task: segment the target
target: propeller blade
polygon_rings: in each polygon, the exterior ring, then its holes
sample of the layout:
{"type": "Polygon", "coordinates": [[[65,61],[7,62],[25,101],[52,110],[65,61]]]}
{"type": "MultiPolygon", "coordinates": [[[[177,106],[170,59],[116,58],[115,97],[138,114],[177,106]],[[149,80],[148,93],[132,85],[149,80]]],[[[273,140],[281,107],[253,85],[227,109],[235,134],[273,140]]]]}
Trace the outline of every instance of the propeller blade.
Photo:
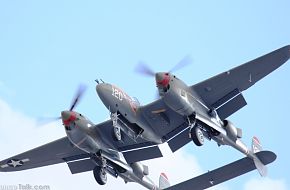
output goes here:
{"type": "Polygon", "coordinates": [[[135,72],[137,72],[144,75],[149,76],[155,76],[155,73],[148,65],[143,62],[139,62],[135,69],[135,72]]]}
{"type": "Polygon", "coordinates": [[[61,119],[61,117],[41,117],[43,118],[38,118],[36,122],[37,125],[41,126],[46,125],[52,123],[61,119]]]}
{"type": "MultiPolygon", "coordinates": [[[[81,86],[80,84],[73,100],[70,108],[69,111],[73,111],[75,107],[76,107],[84,93],[87,87],[85,85],[81,84],[81,86]]],[[[62,117],[60,116],[58,117],[42,117],[37,119],[36,123],[41,126],[46,125],[48,124],[62,119],[62,117]]]]}
{"type": "Polygon", "coordinates": [[[86,86],[84,85],[80,85],[74,99],[73,100],[73,101],[69,110],[72,111],[73,111],[77,104],[78,104],[86,89],[86,86]]]}
{"type": "Polygon", "coordinates": [[[192,64],[192,60],[191,56],[188,55],[186,56],[173,67],[169,72],[170,73],[177,71],[183,68],[184,67],[189,65],[192,64]]]}

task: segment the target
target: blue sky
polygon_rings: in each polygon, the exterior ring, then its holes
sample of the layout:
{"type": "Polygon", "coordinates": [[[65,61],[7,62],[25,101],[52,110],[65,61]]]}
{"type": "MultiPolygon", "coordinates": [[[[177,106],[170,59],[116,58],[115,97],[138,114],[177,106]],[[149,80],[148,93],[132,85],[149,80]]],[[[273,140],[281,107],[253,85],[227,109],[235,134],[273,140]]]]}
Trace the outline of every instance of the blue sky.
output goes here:
{"type": "MultiPolygon", "coordinates": [[[[277,1],[161,1],[50,1],[19,1],[0,1],[0,99],[16,112],[24,115],[28,118],[36,118],[40,116],[58,116],[62,110],[67,109],[78,85],[83,82],[88,85],[87,93],[77,110],[90,118],[93,122],[100,122],[107,118],[109,113],[102,104],[95,91],[95,79],[99,78],[119,86],[132,96],[136,96],[142,104],[150,103],[155,97],[155,84],[153,79],[143,77],[134,72],[135,65],[141,60],[147,62],[155,71],[167,71],[186,55],[192,55],[193,64],[174,74],[189,84],[193,84],[226,70],[253,59],[290,43],[289,7],[290,2],[285,0],[277,1]]],[[[290,69],[289,62],[244,93],[248,105],[230,118],[235,124],[244,131],[244,140],[249,146],[252,136],[257,135],[266,149],[272,150],[278,154],[277,162],[269,166],[269,179],[280,180],[289,187],[290,183],[290,176],[288,175],[290,154],[286,151],[288,135],[288,109],[290,105],[289,75],[290,69]]],[[[218,148],[214,142],[207,142],[204,147],[198,148],[192,145],[186,146],[183,151],[194,156],[204,170],[212,169],[242,157],[240,153],[230,148],[224,147],[218,148]]],[[[230,189],[244,189],[244,184],[251,179],[259,179],[258,172],[254,172],[225,184],[230,189]]],[[[6,144],[8,136],[12,136],[18,128],[10,129],[7,122],[5,134],[1,134],[0,144],[6,144]]],[[[66,135],[58,125],[49,129],[52,138],[66,135]]],[[[28,136],[30,145],[38,146],[39,138],[28,136]]],[[[5,153],[15,153],[12,146],[5,153]]],[[[35,177],[36,183],[41,180],[35,177]]],[[[81,180],[77,183],[88,183],[81,180]]],[[[31,170],[31,174],[39,171],[31,170]]]]}

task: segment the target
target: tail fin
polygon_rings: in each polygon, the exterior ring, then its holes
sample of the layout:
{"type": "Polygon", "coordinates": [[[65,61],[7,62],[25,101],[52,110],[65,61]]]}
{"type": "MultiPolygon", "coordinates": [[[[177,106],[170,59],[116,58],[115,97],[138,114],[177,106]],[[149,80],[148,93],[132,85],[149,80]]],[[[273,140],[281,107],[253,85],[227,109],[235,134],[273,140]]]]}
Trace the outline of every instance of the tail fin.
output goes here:
{"type": "Polygon", "coordinates": [[[161,173],[159,179],[159,188],[161,189],[165,189],[171,186],[170,185],[168,178],[165,173],[161,173]]]}
{"type": "Polygon", "coordinates": [[[256,155],[256,153],[262,151],[262,147],[258,138],[257,137],[253,137],[252,142],[252,146],[253,160],[256,167],[262,177],[265,177],[267,174],[267,168],[256,155]]]}
{"type": "Polygon", "coordinates": [[[262,147],[258,138],[254,136],[252,139],[252,152],[255,153],[262,151],[262,147]]]}

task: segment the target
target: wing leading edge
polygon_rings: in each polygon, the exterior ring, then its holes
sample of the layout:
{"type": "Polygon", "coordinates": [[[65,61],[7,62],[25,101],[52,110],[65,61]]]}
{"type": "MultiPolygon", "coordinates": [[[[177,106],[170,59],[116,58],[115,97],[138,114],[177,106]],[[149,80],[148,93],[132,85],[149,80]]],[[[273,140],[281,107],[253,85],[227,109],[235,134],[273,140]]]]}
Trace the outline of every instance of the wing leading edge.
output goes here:
{"type": "MultiPolygon", "coordinates": [[[[63,163],[67,163],[72,173],[80,172],[78,170],[85,171],[89,169],[95,164],[90,160],[91,155],[83,151],[71,144],[71,143],[67,137],[62,138],[57,140],[28,151],[9,158],[4,160],[0,162],[0,172],[7,172],[18,171],[36,168],[56,164],[63,163]],[[87,162],[80,169],[76,169],[79,165],[75,165],[80,161],[87,162]],[[87,163],[89,163],[89,167],[87,167],[87,163]]],[[[119,142],[113,139],[111,121],[109,120],[94,126],[97,128],[101,128],[102,135],[107,143],[112,145],[113,150],[122,152],[127,162],[130,163],[159,157],[163,157],[158,145],[144,140],[140,138],[133,140],[124,134],[122,141],[119,142]]]]}
{"type": "Polygon", "coordinates": [[[290,57],[290,45],[288,45],[251,61],[222,73],[199,83],[190,87],[199,95],[208,108],[216,108],[222,120],[226,118],[246,105],[246,103],[241,93],[243,91],[247,89],[253,85],[258,81],[285,63],[290,57]]]}

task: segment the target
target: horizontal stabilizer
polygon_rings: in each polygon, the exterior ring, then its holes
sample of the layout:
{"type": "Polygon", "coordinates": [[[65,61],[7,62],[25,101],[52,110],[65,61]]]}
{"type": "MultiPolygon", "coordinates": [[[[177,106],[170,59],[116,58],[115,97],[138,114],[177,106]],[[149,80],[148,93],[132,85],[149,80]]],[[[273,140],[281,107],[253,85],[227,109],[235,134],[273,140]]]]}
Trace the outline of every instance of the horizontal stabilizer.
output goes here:
{"type": "MultiPolygon", "coordinates": [[[[252,159],[248,157],[246,157],[239,160],[219,168],[188,180],[170,187],[165,190],[185,190],[190,189],[199,190],[206,189],[237,177],[254,170],[256,169],[256,167],[252,159]]],[[[256,154],[256,155],[261,161],[264,165],[266,165],[272,163],[276,158],[276,154],[270,151],[261,151],[256,154]]]]}

